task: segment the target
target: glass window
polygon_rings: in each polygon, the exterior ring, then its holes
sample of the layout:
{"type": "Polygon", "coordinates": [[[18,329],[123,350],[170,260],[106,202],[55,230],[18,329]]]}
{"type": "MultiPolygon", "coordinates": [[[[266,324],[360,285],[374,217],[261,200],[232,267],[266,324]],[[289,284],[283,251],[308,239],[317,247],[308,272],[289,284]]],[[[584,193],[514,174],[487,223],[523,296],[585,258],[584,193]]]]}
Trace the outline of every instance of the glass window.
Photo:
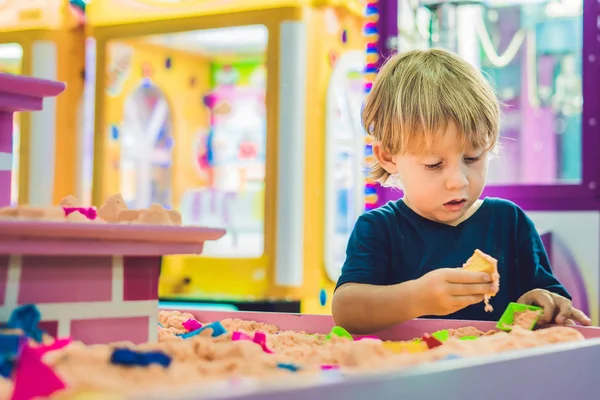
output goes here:
{"type": "Polygon", "coordinates": [[[481,69],[494,86],[504,104],[499,152],[490,164],[489,183],[498,185],[580,183],[582,176],[581,119],[583,99],[582,94],[582,0],[488,1],[484,7],[464,2],[456,6],[449,2],[438,2],[419,7],[409,0],[400,0],[400,31],[399,50],[428,47],[443,47],[456,52],[481,69]]]}

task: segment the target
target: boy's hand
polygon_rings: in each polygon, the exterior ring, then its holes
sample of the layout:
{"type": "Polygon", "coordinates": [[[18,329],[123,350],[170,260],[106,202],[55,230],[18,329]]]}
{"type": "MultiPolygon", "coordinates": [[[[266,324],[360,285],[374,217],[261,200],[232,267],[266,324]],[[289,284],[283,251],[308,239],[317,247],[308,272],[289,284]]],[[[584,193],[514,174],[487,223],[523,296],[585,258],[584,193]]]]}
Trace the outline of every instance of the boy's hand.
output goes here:
{"type": "Polygon", "coordinates": [[[432,271],[415,281],[418,288],[418,299],[414,299],[421,303],[417,307],[422,310],[422,315],[447,315],[471,305],[483,301],[485,294],[498,291],[498,287],[492,283],[489,273],[468,271],[458,268],[445,268],[432,271]]]}
{"type": "Polygon", "coordinates": [[[573,325],[577,322],[583,325],[587,326],[591,325],[591,320],[581,311],[573,307],[571,300],[543,289],[535,289],[526,293],[517,300],[518,303],[538,306],[543,308],[544,313],[540,320],[540,324],[548,324],[553,322],[562,325],[573,325]]]}

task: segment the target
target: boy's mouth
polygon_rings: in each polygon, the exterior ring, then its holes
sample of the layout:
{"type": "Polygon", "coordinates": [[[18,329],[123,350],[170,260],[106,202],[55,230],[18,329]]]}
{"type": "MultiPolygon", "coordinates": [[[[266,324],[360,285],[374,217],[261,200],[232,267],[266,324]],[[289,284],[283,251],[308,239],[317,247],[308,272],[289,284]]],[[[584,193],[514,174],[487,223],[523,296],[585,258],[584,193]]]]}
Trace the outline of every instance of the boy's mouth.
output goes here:
{"type": "Polygon", "coordinates": [[[467,201],[466,199],[454,199],[450,201],[445,203],[444,204],[444,208],[445,208],[450,211],[459,211],[466,205],[467,201]]]}
{"type": "Polygon", "coordinates": [[[466,203],[467,200],[465,199],[454,199],[450,201],[444,204],[446,205],[450,204],[454,205],[459,204],[466,203]]]}

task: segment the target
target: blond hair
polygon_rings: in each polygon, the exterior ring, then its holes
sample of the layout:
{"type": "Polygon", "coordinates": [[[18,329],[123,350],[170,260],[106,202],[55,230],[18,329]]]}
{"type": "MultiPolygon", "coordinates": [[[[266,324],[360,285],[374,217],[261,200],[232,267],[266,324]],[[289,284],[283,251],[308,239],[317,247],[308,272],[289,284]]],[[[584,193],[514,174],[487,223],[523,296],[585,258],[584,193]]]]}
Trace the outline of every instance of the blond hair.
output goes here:
{"type": "MultiPolygon", "coordinates": [[[[500,105],[494,90],[479,71],[459,56],[440,49],[411,51],[391,57],[381,69],[367,98],[362,113],[362,122],[366,132],[382,145],[384,149],[394,155],[407,153],[422,154],[429,150],[435,140],[442,134],[449,123],[454,123],[458,132],[458,145],[464,148],[481,148],[494,149],[498,141],[500,112],[500,105]]],[[[371,172],[374,179],[384,182],[389,178],[389,173],[376,162],[371,167],[371,172]]]]}

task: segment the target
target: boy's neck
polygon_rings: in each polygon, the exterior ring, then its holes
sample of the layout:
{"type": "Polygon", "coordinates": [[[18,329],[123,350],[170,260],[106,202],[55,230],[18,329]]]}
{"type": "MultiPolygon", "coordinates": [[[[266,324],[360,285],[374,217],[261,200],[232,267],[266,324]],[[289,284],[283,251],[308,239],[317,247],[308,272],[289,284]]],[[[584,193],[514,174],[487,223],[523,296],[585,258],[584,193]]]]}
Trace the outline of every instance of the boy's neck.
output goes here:
{"type": "Polygon", "coordinates": [[[469,209],[459,219],[451,224],[452,226],[456,226],[465,221],[469,218],[479,209],[483,202],[483,200],[481,199],[477,199],[469,209]]]}
{"type": "MultiPolygon", "coordinates": [[[[480,207],[483,203],[483,199],[477,199],[461,217],[455,221],[448,223],[443,223],[450,226],[457,226],[471,217],[480,207]]],[[[406,205],[409,208],[414,212],[424,218],[429,219],[425,216],[421,215],[410,203],[404,196],[402,200],[406,205]]]]}

